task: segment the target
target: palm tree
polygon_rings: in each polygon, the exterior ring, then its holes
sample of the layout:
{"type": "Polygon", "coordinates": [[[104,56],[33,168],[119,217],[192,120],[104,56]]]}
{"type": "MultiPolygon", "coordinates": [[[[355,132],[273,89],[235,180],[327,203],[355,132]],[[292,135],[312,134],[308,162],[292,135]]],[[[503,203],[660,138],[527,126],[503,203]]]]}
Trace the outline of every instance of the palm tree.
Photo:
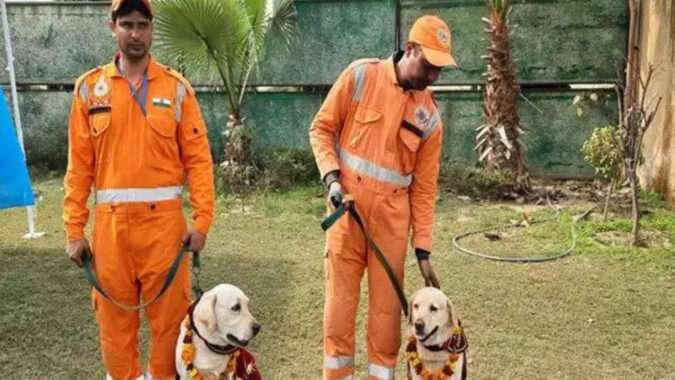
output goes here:
{"type": "Polygon", "coordinates": [[[219,78],[224,88],[229,115],[225,132],[225,160],[221,165],[225,170],[225,179],[233,191],[250,186],[254,180],[256,171],[251,158],[252,129],[245,126],[242,108],[246,86],[251,75],[259,70],[259,64],[264,56],[266,39],[272,35],[281,36],[288,47],[295,40],[296,14],[293,0],[160,0],[152,3],[155,10],[156,46],[169,64],[179,67],[189,74],[219,78]]]}
{"type": "Polygon", "coordinates": [[[510,31],[509,18],[511,7],[508,0],[487,0],[488,7],[490,14],[490,19],[483,19],[490,27],[487,31],[490,35],[491,41],[486,58],[488,65],[483,107],[486,123],[478,128],[476,137],[479,160],[487,169],[509,168],[516,174],[518,188],[529,191],[530,185],[528,171],[525,161],[524,151],[521,137],[525,132],[520,123],[518,108],[518,102],[520,94],[520,87],[517,81],[516,73],[510,51],[509,36],[510,31]]]}

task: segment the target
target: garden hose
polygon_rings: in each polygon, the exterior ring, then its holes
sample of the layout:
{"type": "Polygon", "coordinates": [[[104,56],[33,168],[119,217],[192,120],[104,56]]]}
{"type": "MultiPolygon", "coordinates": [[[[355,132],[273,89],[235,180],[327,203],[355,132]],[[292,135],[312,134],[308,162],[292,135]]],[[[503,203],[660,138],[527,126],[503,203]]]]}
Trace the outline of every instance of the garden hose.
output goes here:
{"type": "MultiPolygon", "coordinates": [[[[473,251],[463,247],[459,243],[460,239],[473,235],[497,229],[520,227],[517,225],[509,224],[502,226],[495,226],[458,234],[453,237],[453,244],[456,249],[463,253],[480,258],[497,261],[521,263],[536,263],[556,260],[566,256],[576,248],[576,223],[590,214],[598,206],[594,206],[579,217],[574,219],[570,231],[572,238],[572,242],[569,247],[550,256],[540,257],[519,257],[497,256],[496,255],[473,251]]],[[[530,224],[539,224],[544,223],[558,219],[560,214],[559,210],[555,209],[556,213],[554,217],[533,222],[530,224]]],[[[549,201],[549,206],[551,206],[549,201]]]]}

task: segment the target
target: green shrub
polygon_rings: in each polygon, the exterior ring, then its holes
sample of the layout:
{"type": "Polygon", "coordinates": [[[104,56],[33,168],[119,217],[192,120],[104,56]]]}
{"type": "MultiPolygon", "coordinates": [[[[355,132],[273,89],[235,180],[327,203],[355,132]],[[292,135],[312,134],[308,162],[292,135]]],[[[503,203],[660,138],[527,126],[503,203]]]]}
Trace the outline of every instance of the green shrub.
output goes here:
{"type": "Polygon", "coordinates": [[[445,191],[453,191],[459,194],[481,199],[498,199],[516,190],[516,175],[507,169],[493,170],[487,170],[470,166],[462,162],[451,160],[443,160],[441,167],[441,171],[439,181],[441,189],[445,191]]]}
{"type": "Polygon", "coordinates": [[[616,128],[612,126],[604,126],[606,127],[595,128],[593,132],[584,143],[582,149],[585,161],[590,165],[595,168],[596,175],[604,179],[615,179],[620,176],[623,163],[623,158],[620,143],[620,131],[616,128]]]}
{"type": "Polygon", "coordinates": [[[306,150],[285,148],[278,148],[276,149],[270,149],[260,152],[256,161],[261,173],[261,178],[257,181],[263,188],[280,189],[288,189],[297,185],[304,185],[315,183],[319,180],[320,175],[313,156],[311,152],[306,150]]]}

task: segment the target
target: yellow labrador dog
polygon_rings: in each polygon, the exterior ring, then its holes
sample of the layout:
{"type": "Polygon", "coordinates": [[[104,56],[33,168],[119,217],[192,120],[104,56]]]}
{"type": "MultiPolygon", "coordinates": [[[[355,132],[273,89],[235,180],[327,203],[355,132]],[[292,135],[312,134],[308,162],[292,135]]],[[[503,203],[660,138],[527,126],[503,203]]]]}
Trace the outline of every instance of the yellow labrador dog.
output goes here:
{"type": "Polygon", "coordinates": [[[227,284],[220,284],[202,295],[190,308],[188,315],[182,324],[175,351],[176,367],[180,379],[190,379],[189,373],[201,373],[206,379],[213,378],[218,378],[222,375],[227,379],[259,379],[260,375],[255,364],[255,359],[247,350],[243,349],[260,330],[260,326],[248,309],[249,299],[240,289],[235,286],[227,284]]]}
{"type": "Polygon", "coordinates": [[[450,299],[441,290],[431,287],[426,287],[419,290],[412,295],[409,302],[411,334],[406,350],[408,365],[408,378],[415,380],[425,379],[425,376],[435,379],[461,380],[466,379],[466,354],[467,342],[457,314],[450,299]]]}

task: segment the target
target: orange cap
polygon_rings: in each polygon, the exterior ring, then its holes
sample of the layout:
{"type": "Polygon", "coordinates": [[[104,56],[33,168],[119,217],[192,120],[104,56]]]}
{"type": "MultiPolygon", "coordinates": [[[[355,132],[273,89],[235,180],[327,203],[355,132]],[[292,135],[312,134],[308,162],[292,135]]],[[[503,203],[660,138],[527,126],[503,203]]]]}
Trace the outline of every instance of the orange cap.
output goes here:
{"type": "MultiPolygon", "coordinates": [[[[121,6],[121,5],[130,0],[112,0],[111,13],[117,11],[121,6]]],[[[150,14],[151,16],[152,14],[152,8],[150,2],[150,0],[137,0],[141,3],[147,8],[150,14]]]]}
{"type": "Polygon", "coordinates": [[[413,42],[419,44],[427,61],[433,65],[439,67],[450,66],[454,68],[460,68],[451,53],[452,49],[451,33],[447,24],[439,17],[432,15],[425,15],[416,20],[409,33],[408,42],[413,42]]]}

